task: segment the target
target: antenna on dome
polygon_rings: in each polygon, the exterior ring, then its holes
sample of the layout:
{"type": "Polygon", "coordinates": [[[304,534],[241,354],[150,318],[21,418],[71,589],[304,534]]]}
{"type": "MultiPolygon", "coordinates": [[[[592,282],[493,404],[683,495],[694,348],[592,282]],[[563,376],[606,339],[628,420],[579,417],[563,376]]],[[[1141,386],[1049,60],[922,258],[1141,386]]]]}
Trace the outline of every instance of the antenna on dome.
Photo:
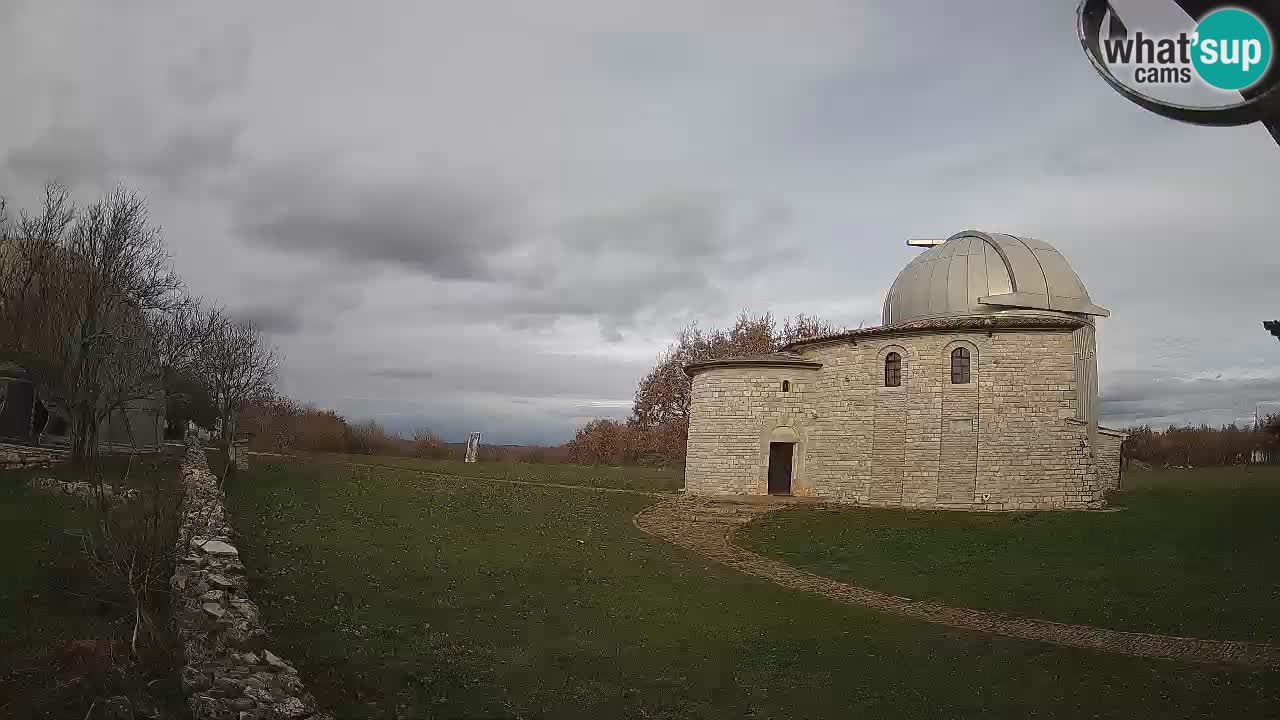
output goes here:
{"type": "Polygon", "coordinates": [[[906,245],[914,247],[926,247],[924,248],[934,247],[943,244],[947,241],[946,239],[928,238],[911,238],[906,241],[906,245]]]}

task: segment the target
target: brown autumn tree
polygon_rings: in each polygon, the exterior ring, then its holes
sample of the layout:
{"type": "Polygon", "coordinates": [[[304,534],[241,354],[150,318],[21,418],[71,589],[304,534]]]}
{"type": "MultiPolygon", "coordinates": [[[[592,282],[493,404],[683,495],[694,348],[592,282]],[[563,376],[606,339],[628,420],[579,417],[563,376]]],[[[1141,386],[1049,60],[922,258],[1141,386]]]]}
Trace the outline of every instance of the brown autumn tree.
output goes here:
{"type": "Polygon", "coordinates": [[[644,429],[673,424],[687,426],[691,399],[691,381],[683,369],[690,363],[773,352],[796,340],[843,332],[846,328],[810,315],[800,314],[787,319],[779,326],[771,312],[754,316],[743,310],[731,328],[705,332],[694,323],[679,330],[674,343],[659,357],[654,369],[639,383],[633,406],[632,423],[644,429]]]}
{"type": "Polygon", "coordinates": [[[230,441],[237,431],[237,420],[242,407],[251,401],[268,399],[274,396],[279,357],[276,348],[268,342],[262,331],[249,322],[221,317],[206,340],[201,360],[201,371],[217,411],[223,440],[230,441]]]}
{"type": "Polygon", "coordinates": [[[438,436],[427,426],[423,426],[414,431],[413,438],[414,451],[419,454],[427,454],[433,451],[443,448],[445,445],[444,441],[438,436]]]}
{"type": "Polygon", "coordinates": [[[611,419],[600,418],[589,422],[578,430],[573,439],[564,445],[568,462],[580,465],[609,465],[614,466],[622,464],[625,456],[632,443],[633,428],[624,423],[611,419]]]}
{"type": "Polygon", "coordinates": [[[653,370],[641,380],[636,393],[632,416],[626,423],[599,418],[579,429],[575,438],[564,446],[569,462],[580,464],[659,464],[683,461],[686,454],[691,382],[683,370],[688,363],[773,352],[795,340],[842,332],[845,328],[810,315],[801,314],[786,319],[779,325],[771,313],[754,316],[744,310],[730,328],[704,331],[693,323],[678,331],[675,341],[659,358],[653,370]]]}

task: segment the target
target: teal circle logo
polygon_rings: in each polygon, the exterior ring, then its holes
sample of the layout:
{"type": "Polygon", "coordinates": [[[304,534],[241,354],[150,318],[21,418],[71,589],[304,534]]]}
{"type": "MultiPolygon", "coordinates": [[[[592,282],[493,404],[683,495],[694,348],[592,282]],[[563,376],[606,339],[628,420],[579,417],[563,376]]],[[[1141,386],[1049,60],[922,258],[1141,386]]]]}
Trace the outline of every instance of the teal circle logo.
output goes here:
{"type": "Polygon", "coordinates": [[[1200,78],[1213,87],[1224,90],[1241,90],[1253,85],[1263,76],[1271,62],[1272,52],[1271,36],[1262,21],[1252,13],[1238,8],[1223,8],[1207,15],[1197,24],[1192,62],[1200,78]]]}

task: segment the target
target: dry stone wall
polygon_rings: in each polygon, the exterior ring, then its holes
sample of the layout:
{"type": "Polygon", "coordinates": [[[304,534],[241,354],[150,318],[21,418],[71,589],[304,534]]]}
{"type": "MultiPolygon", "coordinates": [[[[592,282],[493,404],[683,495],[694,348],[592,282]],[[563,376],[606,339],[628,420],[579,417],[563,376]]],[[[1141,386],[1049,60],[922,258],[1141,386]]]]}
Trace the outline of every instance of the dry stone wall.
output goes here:
{"type": "Polygon", "coordinates": [[[705,369],[694,375],[685,489],[695,495],[767,493],[768,431],[786,425],[801,437],[792,494],[815,495],[837,501],[872,505],[989,510],[1047,509],[1101,507],[1104,498],[1087,424],[1077,422],[1076,358],[1071,331],[999,330],[992,332],[921,333],[847,340],[802,348],[805,359],[822,363],[821,369],[726,367],[705,369]],[[964,346],[971,355],[971,383],[951,384],[950,351],[964,346]],[[884,387],[884,357],[891,351],[902,356],[902,386],[884,387]],[[780,392],[782,379],[792,379],[792,393],[780,392]]]}
{"type": "Polygon", "coordinates": [[[0,446],[0,471],[33,468],[47,468],[66,459],[66,452],[57,450],[10,445],[0,446]]]}
{"type": "Polygon", "coordinates": [[[27,483],[29,487],[40,492],[73,496],[89,500],[95,499],[99,492],[107,502],[116,503],[140,498],[140,491],[134,488],[117,487],[107,484],[96,486],[92,483],[84,481],[64,481],[47,478],[34,478],[27,483]]]}
{"type": "Polygon", "coordinates": [[[202,447],[190,442],[181,472],[184,487],[183,516],[177,545],[178,559],[171,582],[177,623],[185,657],[181,680],[194,720],[331,720],[327,714],[318,712],[315,698],[305,689],[295,669],[272,651],[256,605],[250,600],[248,581],[236,547],[217,478],[210,472],[202,447]]]}

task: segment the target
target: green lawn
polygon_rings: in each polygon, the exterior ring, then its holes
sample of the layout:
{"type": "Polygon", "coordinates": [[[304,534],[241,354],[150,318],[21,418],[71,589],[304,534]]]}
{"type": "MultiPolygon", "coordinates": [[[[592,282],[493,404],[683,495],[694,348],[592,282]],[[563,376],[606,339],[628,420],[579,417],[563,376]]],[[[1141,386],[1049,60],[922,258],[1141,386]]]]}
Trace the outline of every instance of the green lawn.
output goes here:
{"type": "Polygon", "coordinates": [[[683,466],[659,468],[643,466],[585,466],[558,464],[489,462],[466,463],[458,460],[436,460],[423,458],[367,455],[316,454],[310,457],[320,462],[345,462],[389,468],[402,468],[454,475],[572,485],[672,493],[683,486],[683,466]]]}
{"type": "Polygon", "coordinates": [[[51,632],[59,630],[65,622],[56,608],[47,603],[48,565],[56,547],[69,542],[63,531],[81,529],[93,516],[84,502],[77,499],[36,493],[22,486],[29,472],[0,472],[0,543],[5,549],[0,555],[0,643],[0,657],[8,658],[44,647],[51,632]]]}
{"type": "Polygon", "coordinates": [[[989,514],[882,510],[794,511],[771,514],[739,536],[743,544],[819,574],[910,597],[1111,628],[1221,639],[1280,641],[1280,575],[1276,571],[1280,550],[1280,467],[1150,471],[1125,474],[1137,489],[1111,494],[1109,504],[1122,512],[989,514]]]}
{"type": "MultiPolygon", "coordinates": [[[[131,628],[131,613],[88,571],[81,553],[80,534],[94,526],[96,515],[91,505],[78,498],[34,492],[25,486],[32,477],[53,477],[70,481],[84,479],[82,471],[68,464],[51,468],[0,472],[0,717],[62,717],[69,713],[83,717],[95,690],[88,681],[75,688],[67,685],[70,675],[61,675],[64,642],[113,637],[120,651],[131,628]]],[[[131,462],[123,456],[104,459],[104,480],[114,485],[126,484],[150,492],[170,492],[176,487],[177,467],[173,461],[154,457],[134,458],[126,482],[123,477],[131,462]]]]}
{"type": "Polygon", "coordinates": [[[298,665],[317,696],[344,718],[643,718],[1272,717],[1280,715],[1280,674],[1220,670],[1085,652],[919,624],[768,585],[642,535],[629,521],[651,498],[442,478],[388,469],[257,459],[254,471],[229,481],[241,551],[277,648],[298,665]]]}

